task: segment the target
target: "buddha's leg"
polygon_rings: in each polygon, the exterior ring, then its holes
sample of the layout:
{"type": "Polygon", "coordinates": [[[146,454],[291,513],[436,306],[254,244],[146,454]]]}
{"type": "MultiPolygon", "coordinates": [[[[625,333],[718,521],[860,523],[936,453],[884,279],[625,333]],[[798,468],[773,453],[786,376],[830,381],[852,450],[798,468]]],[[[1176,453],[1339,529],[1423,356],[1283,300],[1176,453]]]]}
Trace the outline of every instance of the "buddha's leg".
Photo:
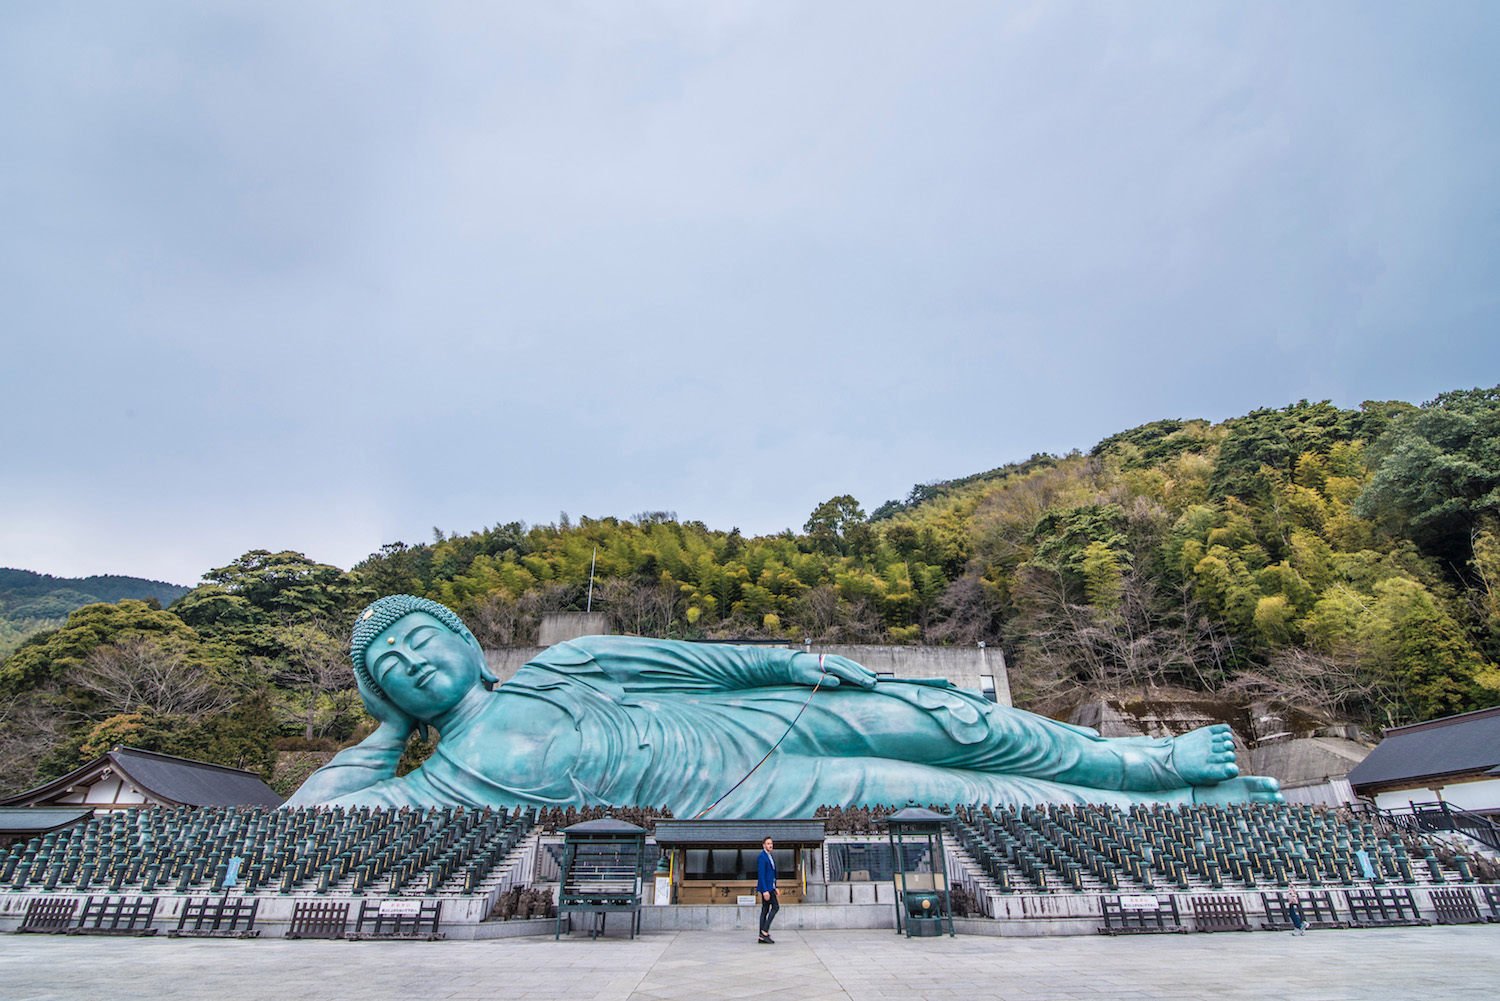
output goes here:
{"type": "Polygon", "coordinates": [[[1095,788],[879,758],[815,757],[778,753],[710,813],[711,817],[755,816],[774,817],[808,817],[821,805],[902,805],[911,800],[921,805],[1088,803],[1126,807],[1138,803],[1163,803],[1281,801],[1273,779],[1238,779],[1201,789],[1183,788],[1153,792],[1130,792],[1095,788]]]}
{"type": "Polygon", "coordinates": [[[1094,789],[1152,792],[1210,785],[1236,777],[1232,738],[1226,726],[1207,727],[1176,738],[1105,739],[1093,731],[990,702],[963,691],[884,682],[872,692],[841,688],[818,693],[787,740],[788,751],[816,756],[863,756],[920,762],[932,766],[1035,779],[1094,789]]]}

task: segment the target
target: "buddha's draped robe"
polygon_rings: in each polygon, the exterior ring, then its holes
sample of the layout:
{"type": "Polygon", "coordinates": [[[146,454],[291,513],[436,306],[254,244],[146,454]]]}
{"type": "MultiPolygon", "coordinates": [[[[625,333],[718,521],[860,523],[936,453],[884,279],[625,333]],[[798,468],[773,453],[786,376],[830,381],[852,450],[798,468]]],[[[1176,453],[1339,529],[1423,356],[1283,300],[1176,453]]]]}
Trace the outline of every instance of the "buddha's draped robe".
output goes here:
{"type": "Polygon", "coordinates": [[[401,748],[360,746],[343,751],[304,785],[289,805],[468,806],[633,805],[667,807],[678,817],[694,815],[750,776],[711,813],[716,816],[767,817],[809,816],[818,805],[867,803],[1138,802],[1165,797],[1119,792],[1127,758],[1138,741],[1106,741],[1096,733],[997,704],[941,681],[880,681],[872,692],[847,683],[819,689],[787,682],[793,651],[618,637],[587,637],[548,648],[490,695],[479,712],[454,724],[422,767],[399,779],[393,774],[401,748]],[[551,717],[557,723],[551,739],[518,743],[515,723],[551,717]],[[1118,751],[1119,766],[1099,766],[1101,744],[1118,751]],[[785,734],[783,742],[757,770],[756,766],[785,734]]]}

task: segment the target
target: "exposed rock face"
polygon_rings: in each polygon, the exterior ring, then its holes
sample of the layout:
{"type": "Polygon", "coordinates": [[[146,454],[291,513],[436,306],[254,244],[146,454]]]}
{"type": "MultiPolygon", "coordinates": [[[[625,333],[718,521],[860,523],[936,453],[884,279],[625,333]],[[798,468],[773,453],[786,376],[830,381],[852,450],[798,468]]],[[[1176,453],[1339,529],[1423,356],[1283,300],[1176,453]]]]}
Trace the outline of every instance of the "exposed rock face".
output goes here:
{"type": "Polygon", "coordinates": [[[1081,704],[1068,716],[1067,723],[1095,728],[1104,737],[1152,736],[1157,737],[1176,736],[1213,723],[1228,723],[1234,731],[1238,745],[1254,739],[1249,709],[1244,706],[1214,701],[1137,701],[1109,700],[1081,704]]]}
{"type": "Polygon", "coordinates": [[[1196,728],[1214,723],[1226,723],[1231,726],[1238,741],[1248,746],[1276,739],[1292,738],[1335,737],[1358,742],[1362,736],[1359,727],[1352,724],[1332,724],[1292,707],[1266,702],[1242,704],[1212,700],[1126,700],[1112,699],[1079,704],[1066,720],[1071,724],[1092,727],[1107,737],[1150,736],[1176,736],[1196,728]]]}
{"type": "Polygon", "coordinates": [[[1250,773],[1275,777],[1286,787],[1321,781],[1326,778],[1342,778],[1369,753],[1370,749],[1354,741],[1339,737],[1309,737],[1280,739],[1261,744],[1237,755],[1240,761],[1248,760],[1250,773]]]}

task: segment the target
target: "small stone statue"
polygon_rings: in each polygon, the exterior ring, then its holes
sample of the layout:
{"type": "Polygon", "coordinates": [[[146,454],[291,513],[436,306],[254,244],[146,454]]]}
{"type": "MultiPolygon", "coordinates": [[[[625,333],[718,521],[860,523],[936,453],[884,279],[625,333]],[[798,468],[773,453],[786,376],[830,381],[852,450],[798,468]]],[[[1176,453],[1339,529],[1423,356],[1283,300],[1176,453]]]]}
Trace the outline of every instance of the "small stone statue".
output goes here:
{"type": "Polygon", "coordinates": [[[710,817],[809,817],[819,804],[956,803],[1093,803],[1281,801],[1274,778],[1238,777],[1229,727],[1215,724],[1175,738],[1101,738],[1096,732],[999,705],[941,680],[886,680],[845,658],[788,650],[608,636],[586,637],[550,647],[497,689],[478,642],[450,609],[426,599],[397,594],[374,602],[357,618],[350,649],[359,690],[379,729],[312,774],[287,805],[363,805],[389,807],[653,805],[687,818],[720,800],[710,817]],[[441,733],[435,752],[420,768],[398,779],[395,767],[413,730],[430,725],[441,733]],[[786,735],[762,766],[755,766],[786,735]]]}

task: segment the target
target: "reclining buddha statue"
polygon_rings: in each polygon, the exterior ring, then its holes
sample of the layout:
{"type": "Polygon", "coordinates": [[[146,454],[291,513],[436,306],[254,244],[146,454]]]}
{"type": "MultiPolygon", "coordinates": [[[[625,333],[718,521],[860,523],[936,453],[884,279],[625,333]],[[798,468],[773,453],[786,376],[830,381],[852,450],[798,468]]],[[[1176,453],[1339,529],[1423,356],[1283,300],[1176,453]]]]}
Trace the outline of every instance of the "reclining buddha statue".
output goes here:
{"type": "Polygon", "coordinates": [[[583,637],[548,648],[499,685],[476,639],[452,610],[428,599],[396,594],[374,602],[359,615],[352,633],[351,656],[359,691],[378,729],[362,742],[342,751],[308,778],[287,805],[363,805],[383,807],[629,805],[666,807],[677,816],[768,817],[810,817],[818,806],[904,803],[1220,803],[1281,800],[1275,779],[1238,776],[1230,728],[1214,724],[1174,738],[1103,738],[1094,732],[996,703],[944,681],[882,679],[852,660],[800,651],[612,636],[583,637]],[[398,778],[395,768],[413,731],[431,726],[441,735],[433,753],[419,768],[398,778]]]}

